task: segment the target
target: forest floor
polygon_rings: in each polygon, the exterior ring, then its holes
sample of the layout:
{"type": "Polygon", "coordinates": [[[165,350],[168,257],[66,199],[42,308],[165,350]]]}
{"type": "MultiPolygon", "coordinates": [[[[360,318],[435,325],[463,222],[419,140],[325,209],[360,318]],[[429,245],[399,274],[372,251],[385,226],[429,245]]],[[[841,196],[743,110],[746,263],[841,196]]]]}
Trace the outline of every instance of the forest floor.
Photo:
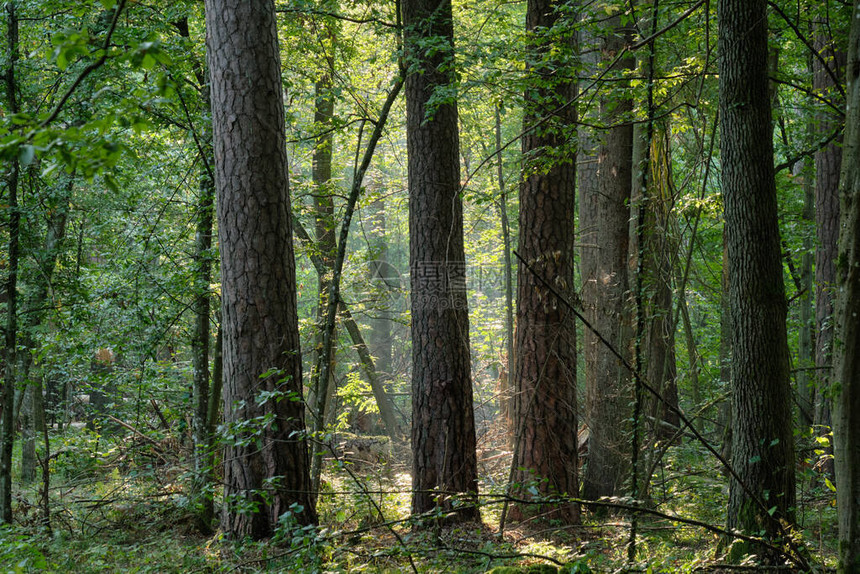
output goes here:
{"type": "MultiPolygon", "coordinates": [[[[197,532],[186,492],[190,472],[180,463],[184,446],[171,439],[156,440],[133,436],[101,437],[77,430],[55,437],[49,491],[50,530],[44,524],[43,486],[38,480],[25,488],[16,480],[14,526],[0,530],[0,572],[146,573],[309,572],[456,572],[468,573],[498,572],[594,572],[721,572],[716,556],[719,536],[702,527],[642,514],[638,520],[637,553],[633,563],[627,560],[631,516],[621,512],[583,513],[583,524],[572,528],[544,520],[508,525],[500,535],[499,524],[510,457],[496,440],[486,441],[480,454],[482,522],[442,527],[434,520],[418,526],[409,516],[410,478],[403,452],[359,457],[351,462],[348,450],[343,459],[328,461],[318,506],[321,526],[303,528],[286,522],[273,539],[262,542],[225,540],[219,533],[204,537],[197,532]]],[[[721,527],[727,491],[722,473],[692,444],[675,448],[659,466],[651,483],[652,507],[666,514],[721,527]]],[[[816,565],[833,566],[836,517],[828,484],[811,472],[800,477],[808,485],[801,489],[798,512],[802,527],[800,536],[816,565]]]]}

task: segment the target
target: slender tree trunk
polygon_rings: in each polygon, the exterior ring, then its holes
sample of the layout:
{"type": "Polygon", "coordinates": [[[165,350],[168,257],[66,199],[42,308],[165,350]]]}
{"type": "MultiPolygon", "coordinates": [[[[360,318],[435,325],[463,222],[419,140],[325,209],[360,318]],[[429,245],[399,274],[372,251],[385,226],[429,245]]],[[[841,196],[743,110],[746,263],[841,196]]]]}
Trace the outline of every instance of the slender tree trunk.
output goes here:
{"type": "MultiPolygon", "coordinates": [[[[384,198],[380,197],[372,202],[369,207],[368,227],[369,249],[371,256],[369,271],[369,278],[374,287],[374,295],[378,302],[368,320],[369,326],[366,349],[373,352],[374,371],[372,375],[367,370],[367,364],[362,360],[368,378],[375,378],[380,386],[392,378],[393,345],[392,338],[392,316],[394,311],[392,307],[394,300],[391,295],[395,293],[400,281],[397,271],[389,262],[388,243],[389,239],[386,235],[386,210],[384,198]]],[[[361,348],[349,332],[357,351],[361,355],[361,348]]],[[[390,434],[397,429],[385,429],[390,434]]],[[[388,423],[383,415],[384,424],[388,428],[388,423]]],[[[376,428],[376,416],[372,420],[376,428]]]]}
{"type": "MultiPolygon", "coordinates": [[[[14,403],[17,378],[17,281],[19,254],[20,213],[18,207],[18,192],[19,164],[16,157],[9,161],[9,171],[6,177],[9,227],[8,260],[8,273],[6,283],[6,308],[5,343],[3,357],[5,364],[2,394],[2,426],[0,426],[0,522],[12,524],[12,498],[11,494],[12,454],[14,439],[14,403]]],[[[9,112],[13,114],[18,113],[17,86],[15,75],[15,67],[18,57],[18,19],[15,0],[6,3],[8,60],[5,75],[6,92],[9,112]]]]}
{"type": "MultiPolygon", "coordinates": [[[[719,363],[720,383],[721,389],[730,393],[733,387],[731,363],[732,357],[732,325],[731,308],[729,294],[729,270],[728,253],[725,227],[724,230],[724,243],[722,255],[722,266],[720,300],[720,332],[719,363]]],[[[732,461],[733,426],[732,421],[732,402],[730,399],[721,403],[719,408],[717,429],[721,440],[721,456],[728,462],[732,461]]]]}
{"type": "MultiPolygon", "coordinates": [[[[767,23],[766,0],[720,0],[719,11],[721,57],[719,61],[722,181],[729,269],[729,298],[732,324],[733,442],[733,465],[740,479],[731,480],[727,528],[756,534],[763,530],[767,539],[781,535],[780,520],[793,524],[795,499],[794,455],[788,349],[785,323],[787,308],[785,295],[773,165],[772,123],[767,70],[767,23]]],[[[765,549],[737,543],[731,548],[733,560],[751,551],[764,563],[776,563],[781,557],[765,549]]]]}
{"type": "MultiPolygon", "coordinates": [[[[633,127],[629,120],[633,100],[613,98],[603,94],[600,105],[600,120],[611,127],[601,137],[596,153],[596,171],[587,168],[579,179],[581,192],[580,211],[580,225],[582,237],[582,297],[586,318],[624,356],[629,358],[632,350],[633,333],[629,295],[629,229],[632,170],[633,127]]],[[[583,476],[583,498],[594,499],[617,494],[622,485],[629,462],[628,436],[630,412],[630,374],[612,353],[587,329],[584,344],[585,353],[586,395],[585,418],[590,430],[588,459],[583,476]]],[[[614,31],[603,39],[600,46],[602,60],[608,65],[622,49],[630,30],[621,24],[620,17],[616,15],[611,21],[614,31]]],[[[617,69],[633,67],[633,57],[614,63],[617,69]]]]}
{"type": "Polygon", "coordinates": [[[834,448],[839,526],[839,554],[838,573],[843,574],[855,574],[860,572],[860,319],[860,210],[860,0],[855,0],[850,16],[851,26],[848,49],[846,118],[843,148],[843,158],[839,189],[841,213],[841,234],[839,239],[836,284],[838,288],[835,312],[836,340],[834,363],[834,380],[841,383],[833,395],[834,448]]]}
{"type": "Polygon", "coordinates": [[[503,242],[504,260],[505,324],[505,357],[504,372],[500,375],[499,402],[499,409],[507,432],[508,442],[513,447],[514,429],[515,423],[514,419],[512,379],[515,367],[514,332],[514,316],[512,246],[510,224],[508,214],[507,188],[505,182],[502,150],[501,119],[501,111],[498,104],[495,108],[495,135],[499,199],[496,206],[500,219],[503,242]]]}
{"type": "MultiPolygon", "coordinates": [[[[337,253],[335,234],[334,207],[331,185],[332,172],[333,138],[331,130],[334,111],[334,101],[331,93],[332,87],[330,74],[326,71],[315,83],[315,100],[314,129],[321,134],[317,139],[313,155],[312,175],[314,186],[315,241],[324,266],[318,273],[318,294],[317,317],[319,329],[316,339],[316,362],[311,380],[311,406],[315,439],[312,446],[311,475],[313,491],[318,491],[321,473],[323,448],[322,434],[330,421],[334,391],[335,352],[328,353],[329,364],[325,370],[321,363],[325,355],[322,351],[328,304],[333,276],[334,263],[337,253]],[[320,377],[323,373],[327,374],[325,381],[320,377]]],[[[330,336],[333,341],[337,334],[333,331],[330,336]]]]}
{"type": "MultiPolygon", "coordinates": [[[[573,15],[563,13],[568,6],[554,0],[528,0],[526,19],[527,41],[531,51],[527,73],[534,84],[526,89],[523,146],[524,170],[520,193],[519,226],[519,249],[522,258],[569,301],[574,293],[574,230],[575,218],[576,150],[568,141],[575,124],[575,107],[568,104],[575,97],[576,85],[568,79],[575,73],[565,71],[574,57],[573,31],[556,37],[552,36],[565,21],[574,23],[573,15]]],[[[516,426],[513,483],[520,486],[515,490],[519,498],[528,498],[532,481],[539,496],[578,495],[576,367],[576,322],[568,307],[549,293],[538,278],[521,261],[518,268],[514,389],[514,407],[516,426]]],[[[554,505],[512,506],[511,519],[519,520],[535,513],[570,524],[579,522],[579,509],[577,504],[563,503],[554,505]]]]}
{"type": "MultiPolygon", "coordinates": [[[[478,486],[466,291],[462,203],[460,191],[458,117],[456,101],[448,98],[431,104],[438,91],[449,89],[454,79],[453,22],[451,0],[403,0],[404,41],[407,63],[411,70],[406,77],[411,293],[413,367],[412,384],[412,512],[418,514],[441,508],[454,511],[451,494],[465,494],[469,502],[473,502],[478,486]],[[427,51],[427,42],[431,42],[436,49],[427,51]]],[[[457,507],[450,520],[479,519],[478,507],[468,503],[457,507]]]]}
{"type": "MultiPolygon", "coordinates": [[[[813,294],[813,241],[811,236],[805,236],[803,240],[803,252],[801,260],[800,329],[798,347],[799,368],[796,378],[799,418],[804,433],[813,424],[814,412],[815,377],[811,374],[809,369],[814,366],[814,353],[813,294]]],[[[802,217],[811,229],[814,224],[814,163],[805,159],[802,178],[802,185],[804,196],[804,205],[802,217]]]]}
{"type": "Polygon", "coordinates": [[[259,539],[272,535],[282,513],[302,507],[295,517],[304,524],[317,521],[312,497],[302,401],[302,386],[291,217],[279,51],[274,2],[242,2],[235,0],[206,0],[207,47],[210,71],[216,182],[221,261],[224,356],[224,420],[228,435],[224,465],[225,501],[222,528],[229,536],[259,539]]]}
{"type": "MultiPolygon", "coordinates": [[[[209,156],[202,159],[206,166],[201,173],[198,187],[199,193],[195,239],[195,300],[193,304],[194,316],[191,339],[193,374],[193,439],[195,480],[194,493],[198,503],[198,526],[203,533],[210,533],[214,516],[214,503],[212,489],[214,474],[214,437],[208,422],[211,387],[210,372],[211,323],[210,318],[212,296],[210,290],[213,263],[212,252],[212,240],[215,211],[215,183],[209,172],[213,164],[211,132],[207,129],[200,138],[205,142],[203,152],[209,156]]],[[[204,97],[206,109],[210,109],[208,94],[204,97]]],[[[208,85],[203,88],[208,93],[208,85]]]]}
{"type": "Polygon", "coordinates": [[[672,280],[679,247],[678,235],[674,221],[674,199],[672,195],[671,164],[668,128],[654,129],[650,143],[648,178],[648,191],[643,228],[644,248],[637,251],[643,255],[642,276],[645,329],[643,336],[645,376],[662,398],[647,397],[648,413],[654,425],[654,437],[663,440],[671,438],[679,427],[680,421],[676,411],[678,406],[677,371],[675,352],[675,334],[676,326],[673,314],[673,301],[672,280]]]}
{"type": "Polygon", "coordinates": [[[74,182],[74,173],[61,185],[56,202],[52,206],[42,252],[36,256],[37,264],[37,272],[33,280],[33,289],[28,298],[22,322],[21,348],[24,352],[21,358],[21,380],[25,382],[25,411],[28,415],[22,418],[22,443],[21,480],[28,483],[36,478],[36,437],[44,432],[45,417],[41,377],[30,381],[30,372],[36,345],[34,338],[34,331],[41,323],[44,316],[49,290],[65,236],[67,220],[74,182]]]}
{"type": "MultiPolygon", "coordinates": [[[[214,158],[211,126],[204,124],[195,140],[198,146],[202,167],[199,175],[193,262],[194,274],[194,299],[192,303],[193,317],[190,343],[192,355],[193,380],[192,385],[192,432],[194,475],[192,483],[192,498],[196,504],[196,519],[198,529],[205,534],[211,533],[214,516],[214,498],[212,490],[215,480],[215,464],[214,425],[210,425],[210,407],[212,403],[212,386],[210,379],[211,319],[212,296],[210,288],[213,267],[212,236],[214,231],[215,203],[214,158]]],[[[201,106],[205,115],[211,115],[211,101],[208,69],[199,61],[194,61],[192,67],[195,78],[201,89],[201,106]]],[[[173,23],[181,37],[189,39],[190,33],[187,18],[183,18],[173,23]]]]}
{"type": "MultiPolygon", "coordinates": [[[[380,370],[375,365],[368,346],[364,339],[358,326],[345,302],[340,300],[338,309],[344,326],[350,336],[376,400],[387,433],[393,442],[398,442],[402,439],[400,427],[397,423],[394,405],[390,397],[386,392],[378,374],[380,370]]],[[[294,231],[301,240],[311,245],[310,258],[319,274],[326,267],[323,260],[309,235],[298,220],[294,220],[294,231]]]]}

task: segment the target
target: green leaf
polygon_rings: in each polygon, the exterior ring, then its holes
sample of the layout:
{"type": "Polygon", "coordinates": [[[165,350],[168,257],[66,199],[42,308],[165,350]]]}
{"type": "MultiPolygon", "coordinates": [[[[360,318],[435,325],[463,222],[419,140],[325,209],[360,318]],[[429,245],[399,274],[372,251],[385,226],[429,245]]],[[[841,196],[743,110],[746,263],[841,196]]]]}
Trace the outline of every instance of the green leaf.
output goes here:
{"type": "Polygon", "coordinates": [[[108,11],[113,9],[116,4],[116,0],[100,0],[100,2],[105,10],[108,11]]]}
{"type": "Polygon", "coordinates": [[[824,482],[825,480],[825,484],[830,491],[832,492],[836,492],[836,488],[835,486],[829,478],[825,477],[824,482]]]}

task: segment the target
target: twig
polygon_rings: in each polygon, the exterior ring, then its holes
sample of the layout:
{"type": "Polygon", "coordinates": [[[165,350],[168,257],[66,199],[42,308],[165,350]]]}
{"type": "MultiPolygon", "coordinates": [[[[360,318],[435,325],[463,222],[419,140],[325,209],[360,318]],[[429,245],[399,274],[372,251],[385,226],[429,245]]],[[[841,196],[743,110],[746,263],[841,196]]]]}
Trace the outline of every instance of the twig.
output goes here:
{"type": "MultiPolygon", "coordinates": [[[[127,0],[120,0],[117,6],[102,46],[102,54],[98,59],[87,66],[78,76],[62,97],[50,115],[38,125],[38,129],[43,129],[55,120],[67,102],[86,77],[94,71],[102,66],[107,60],[109,47],[120,17],[127,0]]],[[[29,135],[32,136],[36,130],[29,135]]]]}

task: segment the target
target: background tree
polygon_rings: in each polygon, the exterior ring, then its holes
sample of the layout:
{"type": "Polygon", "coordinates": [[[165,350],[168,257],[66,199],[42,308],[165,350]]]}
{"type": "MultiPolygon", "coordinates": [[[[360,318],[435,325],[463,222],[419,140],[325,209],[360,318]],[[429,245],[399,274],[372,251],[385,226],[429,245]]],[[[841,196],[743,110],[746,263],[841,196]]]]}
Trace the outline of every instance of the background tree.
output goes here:
{"type": "MultiPolygon", "coordinates": [[[[635,65],[632,56],[621,57],[631,30],[616,13],[608,21],[599,40],[600,67],[591,72],[602,76],[598,117],[603,130],[596,135],[596,149],[584,160],[578,181],[580,190],[579,225],[582,241],[582,297],[586,318],[623,356],[630,358],[633,330],[631,319],[629,265],[629,231],[632,170],[633,127],[629,120],[633,102],[625,87],[623,71],[635,65]],[[611,95],[605,85],[611,85],[615,95],[611,95]]],[[[586,385],[585,421],[590,430],[588,460],[582,476],[582,495],[588,499],[615,495],[621,487],[629,457],[626,442],[628,413],[630,401],[630,374],[612,352],[591,331],[585,330],[584,349],[586,385]]],[[[583,51],[595,49],[589,42],[582,42],[583,51]]]]}
{"type": "MultiPolygon", "coordinates": [[[[406,61],[407,144],[409,185],[409,220],[412,328],[412,513],[424,513],[438,507],[453,509],[451,495],[457,493],[477,493],[477,464],[469,344],[469,329],[466,288],[462,201],[460,191],[458,116],[454,85],[453,18],[450,0],[404,0],[402,4],[406,61]]],[[[478,519],[479,509],[470,503],[457,508],[453,520],[478,519]]]]}
{"type": "Polygon", "coordinates": [[[298,505],[297,519],[306,524],[317,520],[310,493],[308,447],[303,437],[302,383],[296,303],[295,267],[291,237],[291,214],[284,129],[284,116],[274,4],[214,0],[206,3],[207,50],[211,72],[213,131],[221,262],[224,351],[224,418],[231,437],[225,450],[225,509],[221,527],[232,536],[262,538],[271,535],[281,515],[298,505]]]}
{"type": "MultiPolygon", "coordinates": [[[[793,435],[790,399],[788,349],[786,333],[786,306],[773,165],[773,146],[767,60],[767,24],[766,1],[722,0],[719,5],[719,58],[722,184],[725,207],[725,227],[729,272],[729,300],[732,330],[732,419],[733,433],[732,462],[738,478],[731,480],[727,527],[746,532],[764,531],[769,539],[781,534],[780,519],[789,524],[794,522],[795,489],[793,435]]],[[[752,549],[738,543],[731,552],[734,557],[753,550],[764,562],[778,562],[779,556],[766,549],[752,549]]]]}

